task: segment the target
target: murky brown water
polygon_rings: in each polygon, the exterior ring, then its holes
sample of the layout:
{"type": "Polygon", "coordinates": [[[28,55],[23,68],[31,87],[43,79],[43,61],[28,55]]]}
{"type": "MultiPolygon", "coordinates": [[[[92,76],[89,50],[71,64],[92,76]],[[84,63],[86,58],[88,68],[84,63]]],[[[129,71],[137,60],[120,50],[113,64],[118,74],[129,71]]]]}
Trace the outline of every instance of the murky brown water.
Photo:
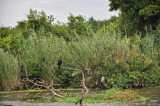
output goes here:
{"type": "MultiPolygon", "coordinates": [[[[134,102],[124,102],[108,103],[100,103],[88,104],[84,104],[84,106],[160,106],[160,88],[144,88],[142,89],[134,89],[134,91],[138,93],[142,96],[144,96],[150,98],[148,101],[134,102]]],[[[77,106],[73,103],[34,103],[26,102],[23,100],[27,100],[25,99],[33,97],[36,93],[10,93],[8,94],[0,94],[0,106],[6,105],[19,106],[77,106]]],[[[77,91],[78,90],[74,91],[62,91],[65,93],[67,92],[69,94],[79,95],[81,91],[77,91]]],[[[105,91],[101,90],[90,90],[90,93],[93,94],[103,93],[105,91]]],[[[43,93],[38,96],[44,95],[43,96],[48,94],[45,92],[43,92],[43,93]]]]}

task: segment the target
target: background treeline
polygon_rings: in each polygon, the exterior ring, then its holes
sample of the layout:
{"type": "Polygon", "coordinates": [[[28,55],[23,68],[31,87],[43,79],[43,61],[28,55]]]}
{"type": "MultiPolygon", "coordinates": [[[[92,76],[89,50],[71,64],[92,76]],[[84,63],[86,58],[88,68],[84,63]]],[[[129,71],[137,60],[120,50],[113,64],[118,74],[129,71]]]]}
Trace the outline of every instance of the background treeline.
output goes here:
{"type": "Polygon", "coordinates": [[[62,69],[58,69],[57,64],[58,59],[62,57],[63,62],[62,66],[64,67],[77,68],[83,70],[86,76],[86,82],[88,87],[101,87],[100,80],[103,75],[105,78],[105,88],[119,87],[126,88],[143,87],[160,86],[160,14],[160,1],[154,1],[142,0],[145,5],[141,5],[141,1],[134,0],[128,0],[131,2],[124,1],[124,3],[120,0],[110,0],[111,10],[117,10],[121,11],[118,17],[113,16],[108,20],[96,20],[92,17],[86,20],[82,15],[77,16],[69,14],[67,23],[54,22],[55,18],[51,15],[49,16],[43,11],[38,12],[38,11],[30,9],[27,19],[18,22],[17,26],[13,27],[5,27],[1,26],[0,31],[0,90],[13,90],[20,89],[21,84],[21,80],[27,76],[32,79],[35,78],[39,78],[44,79],[48,83],[57,84],[61,84],[61,87],[79,87],[81,76],[79,73],[73,71],[62,69]],[[88,72],[85,68],[90,69],[88,72]]]}

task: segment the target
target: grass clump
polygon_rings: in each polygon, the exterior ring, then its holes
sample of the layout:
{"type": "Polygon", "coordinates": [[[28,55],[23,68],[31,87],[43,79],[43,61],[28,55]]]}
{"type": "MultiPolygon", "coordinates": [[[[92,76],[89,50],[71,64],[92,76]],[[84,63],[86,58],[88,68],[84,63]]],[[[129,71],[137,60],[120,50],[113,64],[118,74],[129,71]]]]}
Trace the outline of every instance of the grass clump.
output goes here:
{"type": "Polygon", "coordinates": [[[131,90],[125,90],[123,91],[119,91],[108,97],[107,99],[111,100],[115,100],[119,102],[122,101],[137,101],[141,99],[141,96],[139,95],[135,92],[131,90]]]}

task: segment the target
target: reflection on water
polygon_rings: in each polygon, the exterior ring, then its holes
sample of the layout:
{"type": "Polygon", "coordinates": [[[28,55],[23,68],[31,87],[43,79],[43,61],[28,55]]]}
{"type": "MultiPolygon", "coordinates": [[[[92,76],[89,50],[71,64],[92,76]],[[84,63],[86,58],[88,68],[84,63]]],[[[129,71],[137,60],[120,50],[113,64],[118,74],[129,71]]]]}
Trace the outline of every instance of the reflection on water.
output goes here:
{"type": "MultiPolygon", "coordinates": [[[[148,101],[134,102],[125,102],[109,103],[100,103],[88,104],[84,104],[84,106],[160,106],[160,88],[144,88],[142,89],[134,89],[134,91],[138,93],[142,96],[144,96],[150,98],[148,101]]],[[[75,104],[73,103],[31,103],[23,101],[27,99],[28,98],[29,98],[33,97],[36,93],[12,93],[8,94],[0,94],[0,106],[6,105],[21,106],[75,106],[75,104]]],[[[72,94],[76,95],[80,93],[82,91],[77,91],[78,90],[74,91],[64,91],[62,92],[72,94]]],[[[95,94],[102,93],[105,91],[101,90],[90,90],[90,93],[95,94]]],[[[43,92],[43,93],[38,96],[47,95],[47,93],[45,92],[43,92]]]]}

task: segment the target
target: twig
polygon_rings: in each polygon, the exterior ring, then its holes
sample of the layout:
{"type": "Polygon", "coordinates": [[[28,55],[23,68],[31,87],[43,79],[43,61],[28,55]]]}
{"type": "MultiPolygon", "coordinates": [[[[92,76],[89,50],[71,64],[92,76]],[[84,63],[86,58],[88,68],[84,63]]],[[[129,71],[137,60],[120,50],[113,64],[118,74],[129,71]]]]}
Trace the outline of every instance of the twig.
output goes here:
{"type": "Polygon", "coordinates": [[[41,91],[39,92],[32,97],[35,97],[44,91],[41,91]]]}

